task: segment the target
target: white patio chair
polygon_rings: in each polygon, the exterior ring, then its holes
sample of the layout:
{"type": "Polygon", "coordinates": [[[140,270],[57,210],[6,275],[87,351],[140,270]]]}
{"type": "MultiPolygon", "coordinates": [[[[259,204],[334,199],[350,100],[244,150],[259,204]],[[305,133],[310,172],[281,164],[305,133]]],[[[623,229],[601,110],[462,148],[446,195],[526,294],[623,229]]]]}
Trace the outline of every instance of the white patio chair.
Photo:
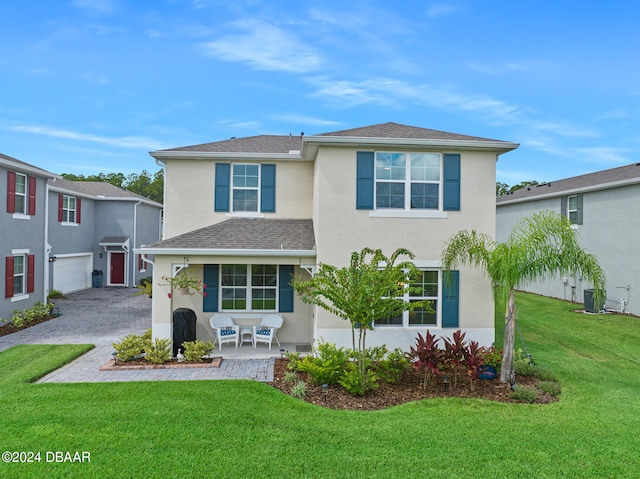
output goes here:
{"type": "Polygon", "coordinates": [[[239,326],[234,324],[233,320],[230,316],[224,315],[215,315],[210,318],[210,325],[216,332],[216,339],[221,350],[222,343],[226,343],[228,342],[235,343],[236,348],[238,347],[239,335],[239,326]]]}
{"type": "Polygon", "coordinates": [[[253,327],[253,344],[255,349],[257,342],[263,342],[269,344],[269,351],[271,349],[272,340],[275,338],[279,346],[281,346],[277,337],[277,332],[283,323],[283,318],[278,315],[268,315],[263,317],[260,324],[253,327]]]}

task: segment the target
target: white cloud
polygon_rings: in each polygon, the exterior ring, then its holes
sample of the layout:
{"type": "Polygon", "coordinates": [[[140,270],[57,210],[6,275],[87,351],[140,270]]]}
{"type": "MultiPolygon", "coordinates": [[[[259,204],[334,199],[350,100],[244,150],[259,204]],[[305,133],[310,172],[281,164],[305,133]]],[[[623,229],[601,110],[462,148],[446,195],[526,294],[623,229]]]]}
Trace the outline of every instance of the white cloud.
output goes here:
{"type": "Polygon", "coordinates": [[[231,24],[243,33],[225,36],[214,41],[201,44],[206,54],[227,61],[245,63],[256,69],[297,73],[303,73],[317,70],[324,62],[322,56],[312,47],[305,44],[294,36],[273,25],[259,21],[242,21],[231,24]]]}
{"type": "Polygon", "coordinates": [[[607,147],[589,147],[585,148],[576,148],[575,150],[583,159],[585,161],[597,163],[606,163],[614,165],[621,165],[630,163],[633,161],[625,155],[629,153],[629,150],[623,148],[607,147]]]}
{"type": "Polygon", "coordinates": [[[275,115],[271,117],[277,120],[282,121],[301,124],[319,126],[333,126],[340,125],[342,122],[331,120],[326,120],[318,118],[311,117],[303,115],[292,114],[290,115],[275,115]]]}
{"type": "Polygon", "coordinates": [[[28,125],[12,126],[8,129],[18,132],[79,141],[97,143],[124,148],[142,148],[152,150],[166,148],[156,140],[143,137],[130,136],[118,138],[112,138],[94,135],[59,129],[46,126],[28,125]]]}
{"type": "Polygon", "coordinates": [[[455,13],[460,9],[452,5],[448,4],[433,4],[428,7],[427,12],[427,16],[434,18],[455,13]]]}

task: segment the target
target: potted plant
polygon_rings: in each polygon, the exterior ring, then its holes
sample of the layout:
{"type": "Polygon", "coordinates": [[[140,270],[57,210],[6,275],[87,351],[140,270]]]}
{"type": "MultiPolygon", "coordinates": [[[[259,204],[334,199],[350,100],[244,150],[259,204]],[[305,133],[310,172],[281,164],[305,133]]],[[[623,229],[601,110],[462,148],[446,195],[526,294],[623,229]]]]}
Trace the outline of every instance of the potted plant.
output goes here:
{"type": "Polygon", "coordinates": [[[489,349],[488,347],[483,354],[478,377],[481,379],[492,380],[497,378],[497,372],[501,365],[502,359],[502,351],[497,349],[492,345],[489,349]]]}
{"type": "Polygon", "coordinates": [[[161,286],[171,285],[172,290],[177,289],[183,294],[190,294],[188,295],[199,294],[204,296],[207,294],[202,290],[207,287],[202,280],[190,275],[183,271],[172,277],[163,276],[162,279],[166,281],[166,283],[160,283],[161,286]]]}

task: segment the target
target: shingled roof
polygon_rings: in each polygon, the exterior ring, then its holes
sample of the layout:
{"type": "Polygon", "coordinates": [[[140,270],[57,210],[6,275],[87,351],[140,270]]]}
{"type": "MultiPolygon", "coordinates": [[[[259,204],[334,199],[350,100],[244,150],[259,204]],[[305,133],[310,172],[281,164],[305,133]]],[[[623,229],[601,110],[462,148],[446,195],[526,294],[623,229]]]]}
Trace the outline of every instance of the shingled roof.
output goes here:
{"type": "Polygon", "coordinates": [[[158,206],[162,205],[147,198],[106,182],[82,181],[70,181],[63,178],[58,178],[54,181],[50,182],[50,185],[53,190],[63,190],[78,193],[96,199],[119,199],[142,200],[148,203],[152,203],[158,206]]]}
{"type": "Polygon", "coordinates": [[[626,184],[640,183],[640,163],[633,163],[633,164],[564,179],[523,188],[496,198],[497,204],[526,201],[540,198],[558,196],[566,194],[605,188],[622,186],[626,184]]]}
{"type": "Polygon", "coordinates": [[[445,140],[452,141],[458,140],[471,141],[499,141],[478,137],[465,135],[418,127],[404,125],[392,122],[387,122],[379,124],[368,126],[331,132],[319,134],[319,136],[355,137],[364,138],[383,138],[406,139],[445,140]]]}
{"type": "Polygon", "coordinates": [[[153,249],[195,249],[218,250],[261,250],[284,251],[315,251],[315,238],[312,219],[273,219],[251,218],[231,218],[222,222],[155,243],[144,248],[153,249]]]}
{"type": "Polygon", "coordinates": [[[53,173],[33,165],[17,159],[13,157],[0,153],[0,163],[8,164],[12,164],[14,167],[23,169],[30,172],[37,173],[44,177],[53,178],[57,176],[53,173]]]}
{"type": "Polygon", "coordinates": [[[302,136],[268,135],[260,135],[251,137],[239,138],[233,138],[226,140],[190,146],[161,150],[159,151],[174,152],[184,151],[203,152],[238,153],[278,153],[287,154],[291,151],[300,151],[302,147],[302,136]]]}

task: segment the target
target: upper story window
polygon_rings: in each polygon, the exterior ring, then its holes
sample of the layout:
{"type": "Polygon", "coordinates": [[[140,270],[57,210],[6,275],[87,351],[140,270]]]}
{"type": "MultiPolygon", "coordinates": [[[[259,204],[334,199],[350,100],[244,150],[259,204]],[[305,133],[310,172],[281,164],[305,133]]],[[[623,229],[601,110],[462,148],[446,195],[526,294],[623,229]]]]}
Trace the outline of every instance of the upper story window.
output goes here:
{"type": "Polygon", "coordinates": [[[215,170],[214,203],[215,212],[246,213],[275,212],[275,174],[276,168],[275,164],[216,163],[215,170]]]}
{"type": "Polygon", "coordinates": [[[561,198],[561,214],[567,217],[572,224],[577,225],[583,225],[583,194],[576,194],[561,198]]]}
{"type": "Polygon", "coordinates": [[[28,176],[17,172],[9,171],[7,174],[7,212],[13,214],[17,218],[22,218],[36,214],[36,177],[28,176]]]}
{"type": "Polygon", "coordinates": [[[233,164],[232,197],[232,211],[255,212],[259,211],[259,165],[255,164],[233,164]]]}
{"type": "Polygon", "coordinates": [[[220,285],[221,289],[221,311],[277,311],[278,284],[278,265],[257,265],[237,264],[235,265],[221,265],[220,285]]]}
{"type": "Polygon", "coordinates": [[[461,155],[457,153],[415,152],[386,152],[358,151],[356,161],[356,209],[371,210],[370,216],[411,216],[441,218],[447,218],[447,211],[460,211],[461,155]]]}
{"type": "Polygon", "coordinates": [[[81,223],[81,199],[74,196],[59,194],[58,197],[58,221],[67,225],[76,225],[81,223]]]}
{"type": "Polygon", "coordinates": [[[377,152],[375,160],[375,208],[380,209],[386,208],[410,210],[415,209],[440,209],[441,177],[441,155],[437,153],[395,153],[377,152]]]}

